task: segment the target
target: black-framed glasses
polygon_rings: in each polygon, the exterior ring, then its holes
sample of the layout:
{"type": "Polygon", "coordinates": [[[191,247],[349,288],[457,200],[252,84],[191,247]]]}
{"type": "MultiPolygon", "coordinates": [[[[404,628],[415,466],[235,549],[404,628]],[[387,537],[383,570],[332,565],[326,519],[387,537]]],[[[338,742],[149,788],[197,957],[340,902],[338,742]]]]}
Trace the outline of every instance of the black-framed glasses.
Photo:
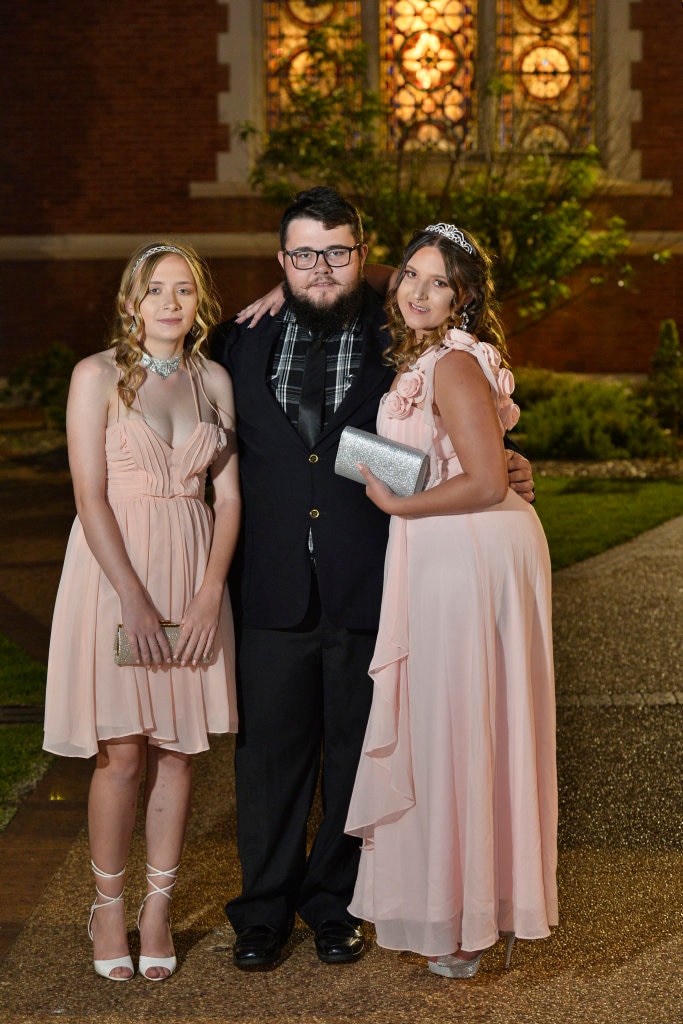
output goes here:
{"type": "Polygon", "coordinates": [[[361,248],[361,242],[351,247],[345,246],[336,246],[321,250],[317,250],[301,248],[293,251],[284,250],[285,255],[289,256],[295,269],[302,270],[309,270],[314,268],[317,264],[319,257],[322,256],[325,262],[331,269],[345,267],[350,263],[352,252],[361,248]]]}

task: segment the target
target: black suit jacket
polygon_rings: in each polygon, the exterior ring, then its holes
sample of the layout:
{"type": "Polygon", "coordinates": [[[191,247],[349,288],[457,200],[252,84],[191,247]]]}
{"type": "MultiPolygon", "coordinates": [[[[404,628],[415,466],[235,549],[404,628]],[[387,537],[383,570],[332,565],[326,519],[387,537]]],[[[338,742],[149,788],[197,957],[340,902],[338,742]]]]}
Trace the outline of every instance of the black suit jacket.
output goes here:
{"type": "Polygon", "coordinates": [[[241,599],[236,611],[242,625],[253,628],[285,628],[299,624],[305,615],[310,595],[312,566],[308,550],[308,532],[312,530],[319,590],[324,612],[334,624],[357,629],[377,629],[389,518],[367,499],[363,485],[335,475],[334,466],[341,431],[347,424],[374,432],[379,399],[390,387],[395,372],[381,361],[388,338],[380,299],[366,284],[362,303],[362,363],[342,402],[326,426],[311,452],[279,405],[268,383],[274,347],[282,329],[282,316],[266,317],[252,329],[229,321],[217,327],[212,340],[212,355],[231,375],[235,391],[243,505],[243,527],[240,557],[241,599]]]}

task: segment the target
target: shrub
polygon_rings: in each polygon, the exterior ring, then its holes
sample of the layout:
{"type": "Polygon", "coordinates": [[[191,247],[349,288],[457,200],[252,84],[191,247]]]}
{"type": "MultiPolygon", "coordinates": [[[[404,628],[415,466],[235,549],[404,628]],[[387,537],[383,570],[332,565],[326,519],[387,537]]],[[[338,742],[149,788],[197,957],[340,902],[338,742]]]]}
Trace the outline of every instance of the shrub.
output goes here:
{"type": "Polygon", "coordinates": [[[655,416],[662,427],[671,431],[676,438],[680,437],[683,430],[683,352],[681,348],[676,322],[672,319],[666,319],[660,325],[658,346],[653,355],[647,380],[641,389],[642,395],[650,400],[655,416]]]}
{"type": "Polygon", "coordinates": [[[657,458],[674,454],[675,445],[670,434],[661,428],[640,396],[628,384],[581,379],[569,375],[553,374],[548,371],[517,371],[518,384],[514,396],[523,412],[514,438],[532,458],[603,460],[633,458],[657,458]]]}
{"type": "Polygon", "coordinates": [[[556,395],[561,388],[569,385],[570,380],[579,379],[570,374],[561,374],[550,370],[532,367],[525,367],[519,368],[513,367],[515,382],[514,399],[524,414],[533,406],[556,395]]]}
{"type": "Polygon", "coordinates": [[[66,410],[66,402],[71,373],[77,360],[77,354],[68,346],[54,342],[46,351],[31,354],[21,361],[8,379],[8,390],[15,401],[18,399],[28,405],[37,405],[43,409],[46,425],[61,430],[65,430],[66,410]]]}

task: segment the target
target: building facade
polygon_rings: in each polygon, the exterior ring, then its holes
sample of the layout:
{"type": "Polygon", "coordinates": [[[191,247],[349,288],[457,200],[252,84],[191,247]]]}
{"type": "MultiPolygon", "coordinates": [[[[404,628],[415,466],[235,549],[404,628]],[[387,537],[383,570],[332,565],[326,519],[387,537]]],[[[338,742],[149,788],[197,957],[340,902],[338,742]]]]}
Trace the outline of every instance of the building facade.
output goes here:
{"type": "Polygon", "coordinates": [[[683,327],[683,85],[679,67],[683,44],[683,8],[677,0],[219,0],[199,0],[189,7],[175,0],[102,4],[94,0],[64,0],[56,6],[28,0],[4,12],[4,83],[0,229],[1,345],[6,373],[28,352],[60,341],[83,355],[102,346],[123,261],[138,242],[171,236],[188,239],[210,260],[227,317],[279,279],[277,228],[280,214],[248,186],[253,143],[240,141],[239,125],[248,120],[262,130],[276,123],[291,84],[286,76],[306,66],[308,32],[342,18],[339,67],[343,73],[343,47],[354,37],[368,44],[370,87],[379,90],[394,112],[384,127],[387,147],[409,144],[464,147],[474,160],[491,145],[572,150],[590,143],[598,147],[604,172],[604,204],[624,219],[632,242],[627,257],[637,273],[628,289],[614,283],[590,290],[537,326],[513,336],[513,362],[593,373],[646,373],[661,319],[672,317],[683,327]],[[507,88],[497,97],[487,85],[502,76],[507,88]],[[653,257],[664,249],[671,255],[664,264],[653,257]]]}

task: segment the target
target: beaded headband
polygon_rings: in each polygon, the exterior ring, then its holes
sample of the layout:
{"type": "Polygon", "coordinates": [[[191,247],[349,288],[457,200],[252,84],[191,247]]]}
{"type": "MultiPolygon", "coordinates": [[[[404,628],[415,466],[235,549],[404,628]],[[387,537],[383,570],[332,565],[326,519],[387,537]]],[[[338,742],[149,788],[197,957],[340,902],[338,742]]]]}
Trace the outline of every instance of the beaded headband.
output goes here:
{"type": "Polygon", "coordinates": [[[185,258],[185,254],[180,249],[173,245],[161,244],[152,247],[148,249],[138,258],[133,267],[131,273],[131,277],[133,276],[140,265],[143,262],[149,257],[160,252],[172,252],[182,256],[185,258]]]}
{"type": "Polygon", "coordinates": [[[471,255],[475,254],[471,244],[466,240],[462,231],[455,226],[441,221],[440,223],[428,226],[423,230],[441,234],[448,238],[471,255]]]}

